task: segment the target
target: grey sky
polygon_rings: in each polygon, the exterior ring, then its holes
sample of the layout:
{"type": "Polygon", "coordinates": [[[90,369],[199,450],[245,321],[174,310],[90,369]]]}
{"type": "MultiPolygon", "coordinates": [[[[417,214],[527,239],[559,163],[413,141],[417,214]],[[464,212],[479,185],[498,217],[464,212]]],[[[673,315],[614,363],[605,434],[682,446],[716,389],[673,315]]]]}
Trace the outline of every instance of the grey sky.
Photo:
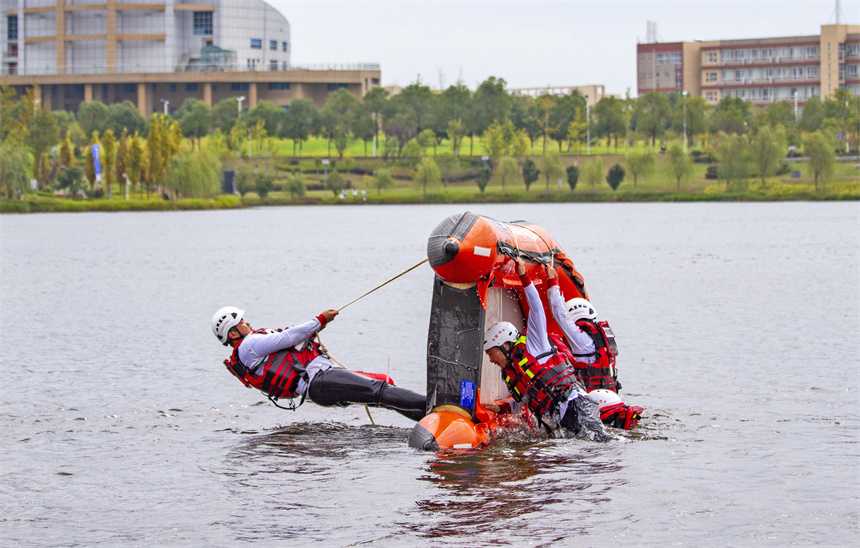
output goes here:
{"type": "MultiPolygon", "coordinates": [[[[293,64],[380,62],[383,84],[409,85],[418,79],[434,88],[445,87],[461,78],[471,89],[491,75],[504,78],[510,87],[604,84],[608,93],[624,94],[628,87],[635,96],[635,55],[637,40],[645,42],[646,21],[656,21],[660,42],[807,35],[819,34],[821,24],[834,23],[836,1],[653,1],[559,2],[420,2],[316,1],[266,0],[284,14],[291,24],[292,60],[293,64]]],[[[860,24],[860,0],[842,0],[843,23],[860,24]]]]}

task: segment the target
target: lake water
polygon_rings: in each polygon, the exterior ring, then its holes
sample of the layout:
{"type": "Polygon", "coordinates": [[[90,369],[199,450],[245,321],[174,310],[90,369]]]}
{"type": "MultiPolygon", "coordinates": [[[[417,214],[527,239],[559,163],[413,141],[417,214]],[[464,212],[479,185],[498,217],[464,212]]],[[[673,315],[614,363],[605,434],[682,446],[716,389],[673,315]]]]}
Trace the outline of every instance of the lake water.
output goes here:
{"type": "MultiPolygon", "coordinates": [[[[326,546],[647,545],[856,545],[860,534],[860,212],[858,203],[698,204],[476,205],[470,210],[502,220],[524,219],[544,226],[572,257],[601,316],[610,320],[620,344],[619,370],[626,400],[647,410],[640,428],[609,444],[535,438],[528,432],[511,432],[483,451],[443,454],[421,453],[406,446],[412,422],[390,411],[373,410],[373,426],[363,408],[327,409],[307,403],[295,413],[278,409],[231,377],[221,363],[227,353],[209,331],[213,311],[226,304],[241,306],[254,327],[291,325],[345,303],[424,258],[427,235],[440,220],[466,206],[284,207],[234,211],[4,215],[0,219],[0,317],[2,380],[0,392],[0,543],[4,546],[232,546],[249,542],[326,546]]],[[[352,368],[390,373],[398,384],[423,393],[432,271],[425,265],[345,309],[321,335],[334,357],[352,368]]]]}

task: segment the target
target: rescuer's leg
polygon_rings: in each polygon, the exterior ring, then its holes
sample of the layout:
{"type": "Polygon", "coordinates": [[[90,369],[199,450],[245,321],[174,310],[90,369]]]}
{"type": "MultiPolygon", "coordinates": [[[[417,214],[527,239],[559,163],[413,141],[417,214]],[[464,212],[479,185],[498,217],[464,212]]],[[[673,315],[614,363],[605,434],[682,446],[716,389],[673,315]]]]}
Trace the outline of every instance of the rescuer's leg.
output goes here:
{"type": "Polygon", "coordinates": [[[396,411],[413,420],[419,420],[426,415],[426,397],[406,389],[390,385],[382,381],[370,378],[342,369],[330,369],[316,374],[309,386],[308,396],[313,402],[323,406],[346,406],[352,403],[365,404],[387,408],[396,411]]]}

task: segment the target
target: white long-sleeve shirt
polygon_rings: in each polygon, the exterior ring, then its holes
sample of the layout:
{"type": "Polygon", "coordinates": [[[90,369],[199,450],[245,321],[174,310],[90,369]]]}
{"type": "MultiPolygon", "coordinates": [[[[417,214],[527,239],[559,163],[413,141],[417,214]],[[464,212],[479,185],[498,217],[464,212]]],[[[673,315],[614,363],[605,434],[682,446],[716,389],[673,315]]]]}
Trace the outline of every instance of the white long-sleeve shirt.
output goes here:
{"type": "MultiPolygon", "coordinates": [[[[297,346],[311,337],[322,327],[321,322],[316,318],[302,324],[278,332],[266,333],[252,333],[246,336],[238,350],[239,360],[251,371],[256,375],[262,374],[262,365],[266,356],[285,349],[297,346]]],[[[301,395],[305,395],[309,384],[317,372],[330,369],[334,364],[328,357],[320,355],[311,362],[306,368],[308,380],[300,379],[296,390],[301,395]]]]}
{"type": "Polygon", "coordinates": [[[596,355],[590,356],[585,355],[596,353],[596,348],[592,338],[572,321],[568,319],[567,313],[559,285],[552,285],[547,292],[550,308],[554,318],[563,331],[572,351],[576,356],[577,360],[587,363],[593,363],[598,360],[596,355]]]}
{"type": "MultiPolygon", "coordinates": [[[[552,347],[550,345],[547,330],[546,319],[541,300],[533,283],[529,280],[528,284],[524,284],[524,290],[529,307],[529,316],[527,321],[526,350],[533,356],[547,355],[537,361],[542,364],[550,359],[552,347]]],[[[551,426],[558,425],[567,411],[569,403],[581,395],[586,394],[578,383],[566,401],[560,403],[557,412],[550,417],[544,417],[544,421],[550,424],[549,418],[555,423],[551,426]]]]}

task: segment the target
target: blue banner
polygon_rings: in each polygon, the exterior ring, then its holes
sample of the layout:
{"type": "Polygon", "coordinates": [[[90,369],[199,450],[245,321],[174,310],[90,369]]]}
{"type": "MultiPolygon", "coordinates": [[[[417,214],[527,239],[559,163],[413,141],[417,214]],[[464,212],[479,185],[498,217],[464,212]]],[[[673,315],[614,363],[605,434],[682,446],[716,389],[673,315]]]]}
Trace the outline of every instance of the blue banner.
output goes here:
{"type": "Polygon", "coordinates": [[[101,182],[101,167],[100,163],[99,154],[100,145],[94,144],[96,145],[92,145],[92,150],[94,165],[95,176],[97,182],[101,182]]]}

